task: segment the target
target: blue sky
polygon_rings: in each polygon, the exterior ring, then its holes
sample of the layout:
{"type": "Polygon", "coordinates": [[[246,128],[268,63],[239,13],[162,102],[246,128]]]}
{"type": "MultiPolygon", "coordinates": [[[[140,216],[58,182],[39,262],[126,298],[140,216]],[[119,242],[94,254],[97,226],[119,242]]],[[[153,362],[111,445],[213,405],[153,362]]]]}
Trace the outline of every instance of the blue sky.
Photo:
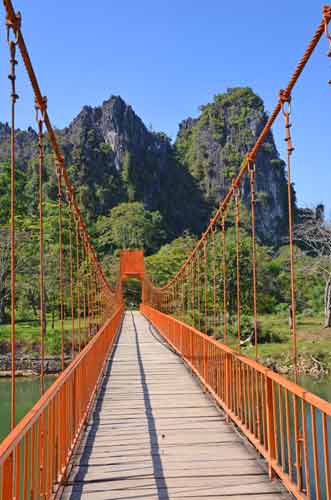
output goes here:
{"type": "MultiPolygon", "coordinates": [[[[322,2],[318,0],[279,0],[273,3],[262,0],[238,0],[230,2],[223,0],[162,0],[123,0],[119,1],[99,0],[92,2],[85,0],[30,1],[14,0],[15,8],[22,11],[24,35],[44,94],[48,95],[50,116],[57,127],[64,127],[78,113],[84,104],[98,105],[112,94],[120,94],[146,123],[155,129],[165,131],[174,139],[180,120],[198,114],[198,107],[232,86],[249,86],[264,99],[267,111],[271,111],[276,102],[279,89],[284,87],[322,16],[322,2]]],[[[324,36],[293,95],[293,137],[295,148],[293,159],[294,178],[300,205],[312,205],[323,201],[331,211],[330,195],[330,128],[331,86],[326,83],[331,77],[331,59],[326,58],[327,42],[324,36]]],[[[17,84],[20,97],[17,107],[17,125],[23,128],[34,124],[33,100],[29,85],[20,61],[17,84]]],[[[5,84],[8,71],[7,46],[1,42],[0,77],[5,84]]],[[[281,117],[273,130],[280,153],[284,156],[283,123],[281,117]]],[[[0,101],[1,121],[8,121],[8,101],[2,85],[0,101]]],[[[2,42],[6,32],[2,29],[2,42]]]]}

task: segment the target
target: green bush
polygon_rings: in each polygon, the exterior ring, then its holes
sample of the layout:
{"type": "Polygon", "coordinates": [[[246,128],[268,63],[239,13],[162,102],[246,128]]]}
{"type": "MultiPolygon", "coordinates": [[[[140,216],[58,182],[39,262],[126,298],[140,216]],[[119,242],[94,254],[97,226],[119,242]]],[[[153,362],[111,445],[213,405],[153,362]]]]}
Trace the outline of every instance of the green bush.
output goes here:
{"type": "MultiPolygon", "coordinates": [[[[276,329],[268,325],[262,325],[262,321],[257,321],[257,335],[259,344],[272,343],[281,343],[287,341],[287,337],[282,336],[276,329]]],[[[241,341],[246,340],[251,334],[251,344],[254,344],[254,321],[252,316],[246,315],[241,315],[240,321],[241,341]]],[[[236,319],[228,327],[228,334],[233,337],[237,337],[237,331],[238,323],[236,319]]]]}

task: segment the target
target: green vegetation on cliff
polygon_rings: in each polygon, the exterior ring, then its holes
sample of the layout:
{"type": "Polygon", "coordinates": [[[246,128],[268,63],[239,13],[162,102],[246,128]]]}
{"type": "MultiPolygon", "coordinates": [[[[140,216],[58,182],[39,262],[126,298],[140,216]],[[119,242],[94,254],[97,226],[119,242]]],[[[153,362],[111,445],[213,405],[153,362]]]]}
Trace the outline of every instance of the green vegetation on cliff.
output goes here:
{"type": "MultiPolygon", "coordinates": [[[[181,122],[175,145],[179,161],[183,163],[198,182],[206,201],[215,206],[223,199],[233,179],[238,173],[243,160],[247,152],[251,149],[264,126],[268,118],[262,101],[250,88],[244,87],[228,89],[226,93],[215,95],[213,102],[200,107],[201,112],[198,118],[194,119],[190,118],[181,122]]],[[[273,136],[270,132],[256,158],[256,190],[257,233],[263,242],[274,245],[279,245],[286,231],[287,209],[287,190],[284,163],[280,158],[274,142],[273,136]]],[[[248,182],[244,182],[242,189],[242,198],[247,208],[250,202],[249,197],[248,182]]],[[[293,190],[293,198],[295,201],[295,194],[293,190]]]]}

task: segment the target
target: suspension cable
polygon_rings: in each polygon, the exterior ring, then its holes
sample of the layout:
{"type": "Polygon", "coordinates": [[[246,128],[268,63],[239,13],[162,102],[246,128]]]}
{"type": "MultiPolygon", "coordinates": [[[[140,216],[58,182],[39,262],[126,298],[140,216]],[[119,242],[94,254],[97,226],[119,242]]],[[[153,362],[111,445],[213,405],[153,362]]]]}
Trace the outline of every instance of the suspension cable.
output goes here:
{"type": "Polygon", "coordinates": [[[287,176],[288,198],[288,215],[289,235],[290,257],[290,270],[291,292],[290,326],[292,335],[293,351],[293,360],[294,380],[297,381],[297,341],[296,318],[295,284],[294,252],[293,243],[293,211],[292,194],[291,171],[291,157],[294,150],[290,131],[291,125],[290,121],[291,107],[291,97],[286,96],[283,91],[280,91],[280,97],[282,101],[282,108],[285,124],[285,141],[287,144],[287,176]]]}
{"type": "Polygon", "coordinates": [[[65,366],[64,359],[64,274],[63,251],[63,236],[62,232],[63,226],[62,203],[62,182],[63,166],[61,162],[57,162],[57,169],[58,191],[58,219],[59,241],[59,288],[60,310],[60,320],[61,342],[61,368],[63,372],[65,366]]]}
{"type": "MultiPolygon", "coordinates": [[[[329,43],[327,54],[328,57],[331,58],[331,35],[329,31],[329,27],[328,26],[331,15],[331,6],[324,6],[323,9],[323,15],[324,29],[325,35],[329,43]]],[[[327,81],[329,82],[327,83],[331,84],[331,79],[327,81]]]]}
{"type": "Polygon", "coordinates": [[[40,283],[39,287],[40,299],[40,373],[40,382],[41,394],[43,394],[45,389],[44,382],[44,365],[45,343],[46,328],[45,305],[44,273],[44,251],[43,244],[44,246],[43,227],[43,211],[44,207],[43,194],[43,169],[44,155],[43,134],[44,112],[46,108],[46,98],[44,98],[44,107],[41,109],[39,104],[36,102],[35,106],[36,110],[36,119],[38,130],[38,168],[39,190],[39,271],[40,283]]]}
{"type": "Polygon", "coordinates": [[[10,69],[10,73],[8,77],[11,82],[11,121],[10,144],[10,256],[11,278],[11,369],[11,428],[15,428],[16,416],[16,405],[15,401],[16,397],[15,372],[15,310],[16,288],[16,283],[15,260],[16,256],[15,239],[15,107],[18,97],[16,90],[16,66],[18,62],[16,59],[16,48],[19,38],[21,18],[19,14],[15,14],[12,20],[7,16],[6,22],[7,32],[7,42],[9,47],[10,69]],[[11,41],[10,34],[12,30],[15,38],[11,41]]]}
{"type": "Polygon", "coordinates": [[[250,193],[251,215],[251,233],[252,255],[252,274],[253,296],[253,323],[254,333],[255,355],[255,359],[258,360],[258,342],[257,319],[257,272],[256,268],[257,264],[256,253],[256,244],[255,221],[255,163],[251,162],[249,167],[250,187],[250,193]]]}
{"type": "Polygon", "coordinates": [[[239,187],[236,185],[233,186],[234,192],[235,214],[235,233],[236,255],[236,279],[237,301],[237,343],[238,341],[237,349],[239,353],[241,349],[241,300],[240,277],[240,239],[239,228],[240,224],[239,203],[239,187]]]}
{"type": "Polygon", "coordinates": [[[82,263],[83,269],[82,278],[82,282],[83,304],[83,321],[84,329],[83,327],[84,335],[84,342],[86,345],[88,336],[87,333],[87,309],[86,290],[87,286],[86,281],[86,254],[85,239],[83,234],[82,245],[82,263]]]}
{"type": "Polygon", "coordinates": [[[90,338],[91,334],[91,299],[90,295],[91,291],[91,286],[90,282],[91,276],[91,270],[90,251],[88,246],[87,257],[87,287],[88,291],[87,292],[88,302],[87,306],[88,310],[87,314],[88,320],[88,338],[90,338]]]}
{"type": "Polygon", "coordinates": [[[226,251],[226,227],[225,223],[226,213],[224,210],[222,214],[221,225],[221,234],[222,254],[223,276],[223,340],[226,345],[227,343],[227,274],[226,251]]]}
{"type": "Polygon", "coordinates": [[[198,329],[201,330],[201,313],[200,309],[201,301],[200,282],[200,248],[197,253],[197,289],[198,315],[198,329]]]}
{"type": "Polygon", "coordinates": [[[212,229],[212,240],[213,260],[213,335],[216,339],[216,247],[215,238],[216,228],[215,225],[212,229]]]}
{"type": "Polygon", "coordinates": [[[206,240],[204,240],[203,251],[203,259],[204,265],[203,263],[204,269],[204,332],[207,336],[208,332],[208,320],[207,299],[207,245],[206,240]]]}
{"type": "Polygon", "coordinates": [[[69,285],[70,293],[70,299],[71,321],[71,356],[73,360],[75,353],[75,317],[74,294],[74,275],[73,252],[73,222],[72,199],[72,193],[67,187],[67,200],[69,208],[69,276],[70,281],[69,285]]]}
{"type": "Polygon", "coordinates": [[[191,284],[192,282],[191,291],[191,300],[192,318],[192,323],[194,327],[195,325],[195,262],[193,258],[191,261],[191,284]]]}
{"type": "Polygon", "coordinates": [[[76,217],[75,224],[76,247],[76,286],[77,308],[78,331],[78,351],[81,352],[81,310],[80,305],[81,307],[80,290],[80,266],[79,245],[79,241],[80,237],[79,230],[79,221],[76,217]]]}

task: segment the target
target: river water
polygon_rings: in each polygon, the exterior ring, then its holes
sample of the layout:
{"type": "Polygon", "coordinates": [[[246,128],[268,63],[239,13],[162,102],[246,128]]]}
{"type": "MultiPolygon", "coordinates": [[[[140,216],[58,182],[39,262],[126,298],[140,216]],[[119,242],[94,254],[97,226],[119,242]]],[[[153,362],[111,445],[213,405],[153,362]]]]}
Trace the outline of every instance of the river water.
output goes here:
{"type": "MultiPolygon", "coordinates": [[[[16,378],[16,422],[18,422],[33,406],[40,397],[40,382],[38,377],[16,378]]],[[[10,379],[4,378],[0,380],[0,443],[10,430],[11,420],[11,384],[10,379]]],[[[45,376],[45,388],[49,387],[54,380],[54,376],[45,376]]]]}
{"type": "MultiPolygon", "coordinates": [[[[37,376],[32,378],[17,378],[16,383],[16,402],[17,422],[29,411],[40,396],[40,383],[37,376]]],[[[0,379],[0,443],[10,430],[11,385],[10,379],[0,379]]],[[[302,376],[298,382],[309,391],[331,402],[331,377],[327,377],[316,379],[309,376],[302,376]]],[[[45,383],[46,387],[50,386],[54,379],[54,376],[45,376],[45,383]]]]}
{"type": "Polygon", "coordinates": [[[329,375],[321,378],[317,378],[306,375],[307,376],[302,376],[298,378],[298,384],[300,385],[309,391],[313,393],[326,400],[331,402],[331,378],[329,375]]]}
{"type": "MultiPolygon", "coordinates": [[[[17,378],[16,383],[16,402],[17,422],[29,411],[40,396],[40,383],[37,376],[32,378],[17,378]]],[[[10,430],[11,385],[10,379],[0,379],[0,443],[10,430]]],[[[331,402],[331,377],[327,377],[316,379],[309,376],[302,376],[298,382],[309,391],[331,402]]],[[[45,383],[46,387],[50,386],[54,379],[54,376],[45,376],[45,383]]]]}

